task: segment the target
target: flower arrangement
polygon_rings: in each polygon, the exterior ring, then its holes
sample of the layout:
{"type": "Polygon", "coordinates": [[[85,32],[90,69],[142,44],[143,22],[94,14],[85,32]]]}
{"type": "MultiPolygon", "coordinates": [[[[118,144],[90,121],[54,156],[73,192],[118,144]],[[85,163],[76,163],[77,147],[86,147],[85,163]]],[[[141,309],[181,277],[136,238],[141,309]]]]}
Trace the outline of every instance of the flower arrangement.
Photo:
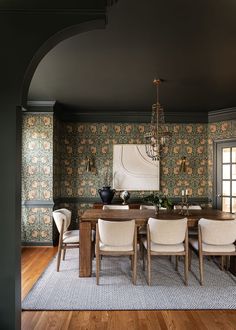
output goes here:
{"type": "Polygon", "coordinates": [[[171,209],[173,205],[173,204],[170,198],[165,195],[160,194],[156,192],[153,192],[153,193],[147,196],[143,197],[143,201],[146,202],[151,203],[153,205],[157,206],[158,208],[163,207],[169,209],[171,209]]]}

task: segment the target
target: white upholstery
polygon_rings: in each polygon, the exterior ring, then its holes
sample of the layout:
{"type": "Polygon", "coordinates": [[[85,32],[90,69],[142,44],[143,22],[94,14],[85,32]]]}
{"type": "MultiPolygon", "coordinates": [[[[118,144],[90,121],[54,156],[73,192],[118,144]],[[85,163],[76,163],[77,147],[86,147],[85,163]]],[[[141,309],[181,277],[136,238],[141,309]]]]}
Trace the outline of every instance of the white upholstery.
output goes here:
{"type": "Polygon", "coordinates": [[[103,205],[103,210],[107,210],[107,209],[111,210],[115,210],[119,209],[123,210],[127,210],[129,209],[129,205],[103,205]]]}
{"type": "MultiPolygon", "coordinates": [[[[153,205],[140,205],[140,210],[148,209],[152,210],[155,210],[155,206],[153,205]]],[[[159,210],[165,210],[168,208],[160,207],[159,210]]]]}
{"type": "MultiPolygon", "coordinates": [[[[200,210],[203,208],[199,205],[189,205],[188,210],[200,210]]],[[[181,209],[181,205],[174,205],[174,209],[181,209]]],[[[186,204],[185,206],[184,204],[183,209],[185,209],[186,211],[187,207],[186,204]]]]}
{"type": "Polygon", "coordinates": [[[212,220],[201,218],[198,223],[201,229],[202,238],[202,242],[206,244],[217,245],[226,245],[234,243],[236,240],[236,220],[222,221],[212,220]]]}
{"type": "Polygon", "coordinates": [[[63,235],[63,243],[69,244],[78,243],[79,243],[79,230],[74,230],[70,231],[66,231],[63,235]]]}
{"type": "Polygon", "coordinates": [[[176,220],[163,220],[159,219],[149,218],[148,222],[150,230],[150,234],[151,242],[158,244],[165,244],[169,245],[174,244],[174,245],[178,244],[183,243],[184,240],[187,227],[187,218],[180,219],[176,220]]]}
{"type": "Polygon", "coordinates": [[[71,222],[71,211],[67,209],[64,208],[53,211],[53,218],[54,220],[60,235],[59,240],[58,248],[57,263],[57,271],[59,271],[61,259],[61,253],[63,250],[63,261],[65,258],[66,249],[71,248],[78,248],[79,246],[79,241],[80,239],[79,234],[79,230],[68,230],[68,228],[71,222]],[[63,232],[62,231],[62,226],[64,223],[63,232]]]}
{"type": "Polygon", "coordinates": [[[100,219],[98,219],[98,226],[100,238],[100,242],[106,246],[117,246],[115,247],[129,246],[133,244],[134,235],[135,227],[135,220],[123,221],[107,221],[100,219]]]}
{"type": "MultiPolygon", "coordinates": [[[[227,253],[227,252],[231,253],[232,252],[236,252],[236,247],[234,244],[220,245],[215,245],[202,243],[202,250],[203,252],[216,253],[227,253]]],[[[194,249],[198,251],[199,250],[198,241],[199,240],[190,238],[189,241],[189,242],[193,247],[194,249]]]]}
{"type": "Polygon", "coordinates": [[[64,208],[63,208],[61,209],[60,209],[53,211],[53,217],[56,225],[59,232],[60,233],[61,233],[62,223],[64,219],[64,232],[66,232],[71,222],[71,211],[64,208]]]}
{"type": "MultiPolygon", "coordinates": [[[[173,244],[169,245],[165,244],[156,244],[152,242],[151,241],[150,249],[151,251],[156,252],[164,252],[168,253],[175,252],[184,252],[185,248],[183,243],[177,244],[173,244]]],[[[144,247],[147,249],[147,240],[143,240],[144,247]]]]}
{"type": "Polygon", "coordinates": [[[115,245],[106,245],[100,242],[99,247],[101,251],[117,252],[121,251],[119,252],[132,251],[133,249],[133,244],[125,245],[113,246],[115,245]]]}

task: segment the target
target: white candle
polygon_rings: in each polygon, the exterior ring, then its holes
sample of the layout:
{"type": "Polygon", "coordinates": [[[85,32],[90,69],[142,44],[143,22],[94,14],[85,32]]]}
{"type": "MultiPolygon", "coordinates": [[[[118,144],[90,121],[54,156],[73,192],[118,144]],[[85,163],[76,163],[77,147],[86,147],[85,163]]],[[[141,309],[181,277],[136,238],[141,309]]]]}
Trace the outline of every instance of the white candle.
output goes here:
{"type": "Polygon", "coordinates": [[[188,190],[186,188],[186,195],[188,195],[188,190]]]}
{"type": "Polygon", "coordinates": [[[184,196],[184,190],[182,190],[182,196],[184,196]]]}

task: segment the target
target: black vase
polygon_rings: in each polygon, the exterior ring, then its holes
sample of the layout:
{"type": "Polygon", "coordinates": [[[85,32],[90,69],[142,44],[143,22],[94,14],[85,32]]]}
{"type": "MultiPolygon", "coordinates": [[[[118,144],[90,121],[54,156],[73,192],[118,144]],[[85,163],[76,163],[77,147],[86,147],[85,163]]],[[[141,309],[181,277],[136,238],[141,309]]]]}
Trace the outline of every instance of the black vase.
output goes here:
{"type": "Polygon", "coordinates": [[[103,188],[98,190],[100,196],[103,202],[103,204],[111,204],[111,202],[113,198],[115,193],[115,189],[111,189],[111,187],[109,186],[104,186],[103,188]]]}

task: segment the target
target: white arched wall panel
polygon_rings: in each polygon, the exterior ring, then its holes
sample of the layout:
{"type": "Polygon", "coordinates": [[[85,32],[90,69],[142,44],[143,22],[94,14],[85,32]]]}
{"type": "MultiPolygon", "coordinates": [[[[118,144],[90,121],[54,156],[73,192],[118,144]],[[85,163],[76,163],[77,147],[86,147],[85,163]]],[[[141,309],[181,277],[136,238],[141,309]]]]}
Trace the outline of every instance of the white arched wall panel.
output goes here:
{"type": "Polygon", "coordinates": [[[144,144],[118,144],[113,146],[113,187],[117,190],[159,190],[160,186],[159,178],[160,174],[159,165],[159,161],[154,161],[146,155],[145,146],[144,144]]]}

